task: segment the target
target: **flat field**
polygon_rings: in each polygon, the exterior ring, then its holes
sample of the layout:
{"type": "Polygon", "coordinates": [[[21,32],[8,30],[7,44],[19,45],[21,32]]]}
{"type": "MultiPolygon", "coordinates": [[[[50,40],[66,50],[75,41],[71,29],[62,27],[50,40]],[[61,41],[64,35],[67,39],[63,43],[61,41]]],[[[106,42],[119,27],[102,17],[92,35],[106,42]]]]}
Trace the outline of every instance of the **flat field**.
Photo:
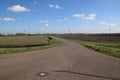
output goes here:
{"type": "Polygon", "coordinates": [[[8,54],[22,52],[31,51],[36,50],[40,50],[49,48],[53,47],[58,46],[62,43],[61,42],[57,40],[47,36],[13,36],[11,37],[0,37],[0,54],[8,54]]]}
{"type": "Polygon", "coordinates": [[[104,53],[108,55],[120,58],[120,34],[93,34],[95,35],[87,34],[88,35],[84,34],[85,35],[81,34],[82,35],[78,34],[67,34],[63,35],[60,35],[58,36],[66,39],[69,39],[78,43],[84,46],[94,50],[100,52],[104,53]]]}
{"type": "Polygon", "coordinates": [[[84,41],[97,42],[105,42],[116,43],[120,43],[120,34],[61,34],[63,35],[58,35],[58,37],[60,37],[68,39],[80,40],[84,41]]]}
{"type": "Polygon", "coordinates": [[[48,44],[49,39],[48,38],[47,36],[13,36],[9,37],[0,37],[0,48],[5,48],[18,47],[24,47],[29,46],[27,47],[32,46],[36,46],[48,44]]]}

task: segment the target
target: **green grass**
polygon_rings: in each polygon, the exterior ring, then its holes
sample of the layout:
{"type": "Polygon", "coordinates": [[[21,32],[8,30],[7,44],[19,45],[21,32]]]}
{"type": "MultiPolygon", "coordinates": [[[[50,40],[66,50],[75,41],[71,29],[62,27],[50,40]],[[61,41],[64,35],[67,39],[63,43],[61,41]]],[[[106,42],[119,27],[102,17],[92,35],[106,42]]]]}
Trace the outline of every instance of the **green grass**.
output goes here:
{"type": "Polygon", "coordinates": [[[52,40],[48,40],[50,41],[46,44],[48,45],[36,46],[31,47],[27,47],[13,48],[0,48],[0,54],[9,54],[21,52],[31,51],[38,50],[47,49],[53,47],[59,46],[61,43],[61,42],[55,39],[50,39],[52,40]]]}
{"type": "Polygon", "coordinates": [[[26,46],[30,46],[39,45],[48,44],[48,40],[49,40],[47,36],[13,36],[11,37],[0,37],[0,46],[1,48],[5,47],[3,48],[10,47],[19,47],[24,46],[22,47],[26,46]]]}
{"type": "Polygon", "coordinates": [[[104,43],[94,42],[90,42],[77,40],[72,40],[74,41],[78,43],[79,43],[84,46],[92,49],[96,51],[104,53],[108,55],[120,58],[120,43],[104,43]]]}

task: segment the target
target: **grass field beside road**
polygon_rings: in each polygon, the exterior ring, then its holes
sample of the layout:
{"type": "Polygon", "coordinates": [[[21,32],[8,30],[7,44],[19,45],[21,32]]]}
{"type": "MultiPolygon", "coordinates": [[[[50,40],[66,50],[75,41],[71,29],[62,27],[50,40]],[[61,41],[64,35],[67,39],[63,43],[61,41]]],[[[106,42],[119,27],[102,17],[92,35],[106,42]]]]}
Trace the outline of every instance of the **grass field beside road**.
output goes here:
{"type": "Polygon", "coordinates": [[[48,38],[47,36],[11,36],[9,37],[0,37],[0,48],[7,48],[16,47],[14,48],[19,47],[23,47],[30,46],[34,46],[39,45],[37,46],[41,45],[48,44],[49,39],[48,38]]]}
{"type": "Polygon", "coordinates": [[[81,44],[82,45],[89,48],[93,49],[93,50],[101,52],[106,54],[112,56],[120,58],[120,43],[107,43],[93,42],[84,41],[76,40],[72,40],[74,41],[81,44]]]}
{"type": "Polygon", "coordinates": [[[1,47],[3,46],[3,48],[1,48],[0,49],[0,54],[8,54],[20,52],[31,51],[36,50],[40,50],[49,48],[53,47],[58,46],[62,43],[61,42],[57,40],[52,38],[50,40],[50,37],[44,36],[18,36],[16,37],[3,37],[0,41],[2,40],[4,42],[0,42],[1,47]],[[8,48],[4,48],[6,47],[8,46],[8,48]]]}

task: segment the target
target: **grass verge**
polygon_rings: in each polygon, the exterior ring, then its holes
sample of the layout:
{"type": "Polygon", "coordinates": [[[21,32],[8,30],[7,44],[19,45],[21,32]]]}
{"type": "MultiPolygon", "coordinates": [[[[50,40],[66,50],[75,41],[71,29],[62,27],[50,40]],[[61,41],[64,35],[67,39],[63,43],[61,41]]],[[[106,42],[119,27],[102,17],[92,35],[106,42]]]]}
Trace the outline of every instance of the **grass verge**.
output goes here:
{"type": "Polygon", "coordinates": [[[30,47],[34,46],[38,46],[48,44],[49,39],[48,36],[7,36],[5,37],[0,37],[0,48],[11,48],[24,47],[29,47],[32,46],[30,47]]]}
{"type": "Polygon", "coordinates": [[[94,50],[100,52],[104,53],[108,55],[120,58],[120,44],[116,43],[104,43],[94,42],[90,42],[77,40],[72,40],[74,41],[81,44],[82,45],[89,48],[94,50]]]}
{"type": "Polygon", "coordinates": [[[34,47],[36,46],[33,47],[28,47],[14,48],[0,48],[0,54],[9,54],[21,52],[31,51],[38,50],[47,49],[53,47],[59,46],[61,43],[61,42],[55,39],[51,39],[48,44],[49,45],[39,46],[34,47]]]}

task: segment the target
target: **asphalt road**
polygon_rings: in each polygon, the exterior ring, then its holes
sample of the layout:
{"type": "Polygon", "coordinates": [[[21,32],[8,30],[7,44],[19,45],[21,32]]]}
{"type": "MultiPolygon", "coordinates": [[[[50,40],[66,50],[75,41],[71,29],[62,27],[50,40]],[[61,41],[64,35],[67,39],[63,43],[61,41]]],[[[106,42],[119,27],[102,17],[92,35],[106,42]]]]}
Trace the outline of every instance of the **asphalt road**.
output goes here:
{"type": "Polygon", "coordinates": [[[64,43],[61,46],[53,48],[42,50],[37,51],[33,51],[21,53],[14,54],[0,55],[0,80],[120,80],[120,59],[105,55],[88,49],[80,45],[73,42],[68,41],[63,39],[58,39],[60,40],[64,43]],[[45,76],[40,76],[42,75],[41,72],[47,72],[47,75],[45,76]]]}

